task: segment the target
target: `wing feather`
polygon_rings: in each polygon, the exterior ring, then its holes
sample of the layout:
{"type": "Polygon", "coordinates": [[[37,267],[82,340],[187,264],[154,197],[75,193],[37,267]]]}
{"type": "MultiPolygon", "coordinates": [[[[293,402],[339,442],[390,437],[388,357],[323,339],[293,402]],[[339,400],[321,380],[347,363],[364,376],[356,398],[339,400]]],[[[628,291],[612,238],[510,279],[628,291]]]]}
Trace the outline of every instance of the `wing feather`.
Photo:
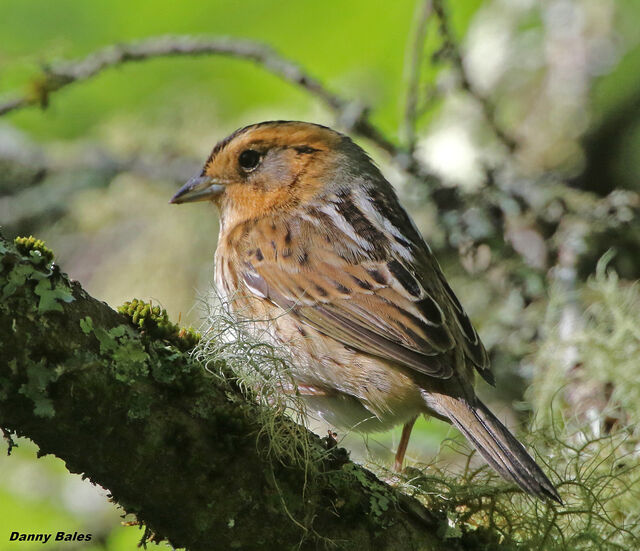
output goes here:
{"type": "MultiPolygon", "coordinates": [[[[450,378],[456,367],[454,348],[462,347],[465,354],[487,380],[491,380],[487,354],[463,309],[444,278],[437,262],[424,242],[411,225],[407,215],[395,213],[396,221],[406,217],[405,226],[411,226],[399,247],[397,237],[385,244],[379,231],[377,242],[364,250],[353,239],[353,230],[341,235],[341,230],[351,222],[345,217],[331,227],[331,216],[325,217],[321,226],[311,221],[314,212],[283,224],[288,231],[278,233],[277,222],[268,222],[273,235],[286,233],[286,241],[281,244],[275,238],[270,241],[271,246],[260,246],[267,230],[255,232],[257,241],[248,243],[245,254],[240,260],[242,279],[248,291],[257,297],[268,300],[306,324],[348,346],[405,366],[433,377],[450,378]],[[278,254],[281,245],[286,254],[278,254]]],[[[350,207],[340,211],[354,216],[359,226],[363,226],[368,219],[364,214],[355,212],[352,201],[350,207]]],[[[329,213],[338,213],[341,209],[333,208],[329,213]]]]}

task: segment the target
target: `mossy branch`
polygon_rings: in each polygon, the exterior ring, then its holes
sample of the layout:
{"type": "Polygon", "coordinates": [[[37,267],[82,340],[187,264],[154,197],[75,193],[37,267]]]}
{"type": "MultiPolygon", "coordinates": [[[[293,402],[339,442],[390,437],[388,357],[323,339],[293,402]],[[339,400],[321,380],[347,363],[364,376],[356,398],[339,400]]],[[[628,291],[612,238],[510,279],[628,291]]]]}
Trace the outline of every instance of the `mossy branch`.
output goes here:
{"type": "MultiPolygon", "coordinates": [[[[52,252],[31,238],[12,244],[0,238],[0,425],[5,433],[28,437],[40,447],[40,454],[53,454],[65,461],[67,468],[105,487],[125,512],[135,515],[157,539],[166,538],[173,546],[191,549],[314,549],[322,542],[337,549],[424,550],[498,548],[491,531],[477,530],[447,540],[447,518],[431,512],[349,461],[343,449],[327,450],[320,439],[310,434],[312,465],[305,466],[270,453],[268,432],[261,427],[261,406],[247,398],[230,378],[212,377],[176,340],[196,338],[167,324],[161,312],[143,312],[144,306],[128,304],[126,314],[137,313],[138,323],[88,295],[77,282],[70,282],[52,260],[52,252]],[[140,323],[145,314],[154,318],[140,323]]],[[[283,416],[278,422],[292,434],[303,429],[283,416]]]]}

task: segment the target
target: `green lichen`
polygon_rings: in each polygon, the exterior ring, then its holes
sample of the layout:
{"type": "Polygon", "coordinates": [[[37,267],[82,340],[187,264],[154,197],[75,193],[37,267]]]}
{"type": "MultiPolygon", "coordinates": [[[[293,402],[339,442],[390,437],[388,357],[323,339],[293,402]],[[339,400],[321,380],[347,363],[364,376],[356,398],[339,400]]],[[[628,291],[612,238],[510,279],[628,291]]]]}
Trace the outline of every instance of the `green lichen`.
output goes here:
{"type": "MultiPolygon", "coordinates": [[[[18,253],[28,260],[28,263],[19,263],[10,260],[2,263],[10,269],[4,276],[5,281],[0,293],[3,300],[8,299],[28,282],[35,282],[34,292],[39,297],[38,308],[38,313],[42,314],[54,311],[63,312],[62,304],[71,302],[75,299],[68,287],[62,284],[59,272],[52,267],[53,255],[52,251],[46,247],[42,241],[32,237],[17,237],[14,242],[18,253]]],[[[4,256],[9,251],[4,245],[0,253],[4,256]]]]}
{"type": "MultiPolygon", "coordinates": [[[[45,313],[55,311],[63,312],[63,308],[61,302],[68,303],[74,300],[71,291],[67,288],[57,284],[49,278],[40,278],[34,290],[35,294],[40,297],[38,305],[38,313],[45,313]]],[[[37,279],[34,274],[32,278],[37,279]]]]}
{"type": "MultiPolygon", "coordinates": [[[[79,321],[80,329],[87,335],[93,334],[99,343],[100,354],[110,358],[110,368],[117,380],[129,384],[133,383],[150,374],[153,379],[162,384],[180,385],[189,383],[192,379],[193,370],[200,368],[198,364],[175,347],[169,345],[162,339],[141,338],[134,328],[123,324],[115,326],[109,330],[99,327],[95,327],[92,319],[87,316],[79,321]]],[[[149,404],[141,402],[135,411],[130,412],[131,418],[142,418],[149,412],[149,404]]]]}
{"type": "MultiPolygon", "coordinates": [[[[149,371],[149,366],[153,366],[152,356],[133,329],[125,325],[118,325],[108,330],[104,328],[95,326],[91,317],[87,316],[80,320],[79,324],[82,331],[85,335],[93,335],[99,343],[100,355],[108,358],[108,368],[113,374],[116,380],[127,385],[132,385],[148,377],[149,371]]],[[[127,414],[130,419],[144,419],[148,417],[151,411],[152,402],[147,394],[136,390],[133,394],[130,407],[127,414]]]]}
{"type": "Polygon", "coordinates": [[[27,237],[16,237],[14,243],[18,252],[24,256],[29,256],[44,264],[49,264],[53,262],[54,256],[52,250],[45,246],[44,241],[31,236],[27,237]]]}
{"type": "Polygon", "coordinates": [[[55,370],[49,367],[44,359],[39,362],[30,364],[26,370],[27,378],[27,382],[20,387],[19,392],[29,398],[34,404],[34,415],[41,417],[53,417],[55,412],[52,400],[47,394],[47,388],[50,383],[56,381],[60,374],[55,370]]]}
{"type": "Polygon", "coordinates": [[[80,326],[83,333],[87,335],[91,333],[93,330],[93,323],[92,318],[88,316],[80,320],[80,326]]]}
{"type": "Polygon", "coordinates": [[[162,357],[162,361],[156,362],[151,366],[152,377],[157,381],[164,384],[174,384],[181,374],[185,373],[185,364],[187,371],[196,365],[188,359],[185,363],[184,355],[170,347],[161,347],[154,345],[154,353],[162,357]]]}
{"type": "Polygon", "coordinates": [[[130,328],[124,325],[118,325],[108,330],[101,327],[94,327],[92,319],[88,316],[80,320],[80,328],[86,335],[93,334],[99,342],[100,354],[110,356],[113,360],[110,365],[116,379],[122,382],[130,384],[148,375],[148,365],[150,358],[144,347],[130,328]]]}
{"type": "Polygon", "coordinates": [[[2,301],[4,301],[10,297],[25,284],[27,280],[33,277],[34,273],[33,267],[28,264],[19,264],[11,266],[12,268],[3,278],[6,282],[2,288],[2,301]]]}
{"type": "Polygon", "coordinates": [[[191,349],[199,342],[201,335],[195,331],[192,327],[186,328],[182,328],[178,325],[170,321],[167,313],[165,309],[159,307],[138,299],[134,299],[126,302],[118,308],[118,312],[128,317],[132,324],[144,332],[155,338],[164,339],[183,351],[191,349]]]}
{"type": "Polygon", "coordinates": [[[365,471],[352,463],[347,463],[342,466],[342,471],[355,478],[366,491],[369,495],[369,502],[370,512],[376,520],[382,521],[391,504],[396,504],[396,499],[388,487],[379,482],[375,477],[368,477],[365,471]]]}

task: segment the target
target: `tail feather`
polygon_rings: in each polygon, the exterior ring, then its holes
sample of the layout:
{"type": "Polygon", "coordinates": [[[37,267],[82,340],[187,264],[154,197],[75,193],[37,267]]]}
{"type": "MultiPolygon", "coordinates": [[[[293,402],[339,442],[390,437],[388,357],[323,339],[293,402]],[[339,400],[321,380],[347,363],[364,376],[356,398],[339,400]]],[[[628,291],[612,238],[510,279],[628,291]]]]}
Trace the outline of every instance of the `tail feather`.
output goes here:
{"type": "Polygon", "coordinates": [[[504,478],[514,482],[527,492],[541,498],[548,498],[562,504],[561,499],[553,485],[524,447],[509,431],[501,422],[477,397],[472,404],[463,398],[440,395],[438,399],[442,411],[473,445],[489,464],[493,468],[504,478]]]}

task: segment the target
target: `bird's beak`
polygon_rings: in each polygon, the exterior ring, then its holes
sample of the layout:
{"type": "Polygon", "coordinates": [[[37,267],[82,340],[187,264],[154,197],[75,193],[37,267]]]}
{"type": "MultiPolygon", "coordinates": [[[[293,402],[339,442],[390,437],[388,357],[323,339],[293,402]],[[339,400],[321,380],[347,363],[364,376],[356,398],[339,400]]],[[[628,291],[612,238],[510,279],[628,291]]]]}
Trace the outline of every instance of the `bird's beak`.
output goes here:
{"type": "Polygon", "coordinates": [[[224,191],[224,187],[219,180],[211,177],[198,174],[189,179],[170,200],[170,203],[176,204],[201,201],[212,200],[220,196],[224,191]]]}

